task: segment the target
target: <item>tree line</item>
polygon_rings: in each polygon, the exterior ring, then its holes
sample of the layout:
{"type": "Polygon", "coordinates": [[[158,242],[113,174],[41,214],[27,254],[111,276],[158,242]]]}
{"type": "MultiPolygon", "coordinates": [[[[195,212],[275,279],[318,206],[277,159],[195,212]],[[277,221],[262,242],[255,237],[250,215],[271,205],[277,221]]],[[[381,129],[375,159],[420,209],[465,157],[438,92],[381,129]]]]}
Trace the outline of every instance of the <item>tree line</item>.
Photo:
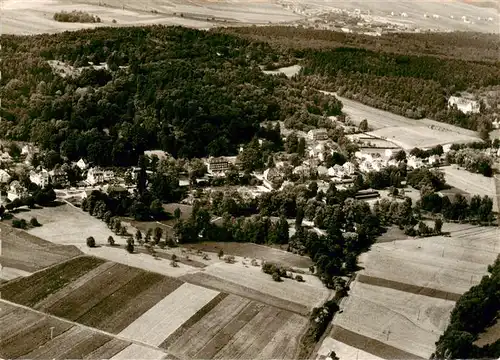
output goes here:
{"type": "Polygon", "coordinates": [[[500,338],[490,344],[480,347],[474,344],[482,332],[486,331],[488,327],[494,325],[498,318],[498,314],[500,310],[500,255],[494,263],[488,267],[489,274],[484,276],[479,284],[474,286],[460,297],[451,313],[450,322],[444,333],[436,343],[436,350],[432,357],[435,359],[482,359],[487,358],[494,359],[500,357],[500,338]]]}

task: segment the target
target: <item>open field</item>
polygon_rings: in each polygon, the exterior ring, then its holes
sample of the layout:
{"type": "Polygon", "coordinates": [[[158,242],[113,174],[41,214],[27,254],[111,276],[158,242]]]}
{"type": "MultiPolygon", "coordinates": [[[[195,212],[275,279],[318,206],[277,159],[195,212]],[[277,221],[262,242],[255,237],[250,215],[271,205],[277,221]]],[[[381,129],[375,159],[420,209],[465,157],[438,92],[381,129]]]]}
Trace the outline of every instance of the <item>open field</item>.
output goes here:
{"type": "Polygon", "coordinates": [[[26,272],[32,272],[60,262],[82,254],[76,247],[57,245],[31,235],[24,231],[15,229],[7,225],[0,224],[0,232],[2,243],[2,247],[0,255],[0,265],[26,272]]]}
{"type": "Polygon", "coordinates": [[[29,277],[5,284],[0,289],[3,298],[63,318],[113,333],[119,333],[183,283],[178,280],[119,264],[106,262],[93,257],[81,257],[76,259],[37,273],[29,277]]]}
{"type": "MultiPolygon", "coordinates": [[[[170,264],[170,260],[163,258],[153,259],[150,254],[140,253],[129,254],[123,247],[126,243],[126,239],[113,233],[104,222],[70,205],[66,204],[61,206],[30,210],[29,212],[21,212],[15,216],[29,220],[34,215],[43,226],[28,230],[29,233],[56,244],[73,245],[83,253],[126,265],[174,277],[181,276],[198,270],[195,266],[191,266],[186,263],[179,263],[179,267],[174,268],[170,264]],[[93,235],[98,246],[94,248],[87,247],[85,239],[93,235]],[[108,236],[113,236],[116,244],[121,246],[110,247],[101,245],[107,244],[108,236]]],[[[128,232],[135,233],[135,228],[129,227],[128,232]]]]}
{"type": "Polygon", "coordinates": [[[387,127],[398,126],[414,126],[417,120],[408,118],[385,111],[368,106],[347,98],[339,96],[331,92],[320,91],[327,94],[334,95],[342,102],[343,106],[342,110],[354,124],[359,125],[363,119],[367,119],[369,127],[375,130],[387,127]]]}
{"type": "Polygon", "coordinates": [[[495,184],[495,178],[493,177],[489,178],[479,174],[472,173],[462,168],[452,165],[453,166],[445,166],[440,168],[443,172],[445,176],[445,181],[450,185],[466,192],[472,196],[477,195],[483,196],[487,195],[493,199],[493,210],[498,212],[498,203],[495,184]]]}
{"type": "Polygon", "coordinates": [[[331,92],[320,91],[324,93],[336,96],[343,104],[343,111],[351,121],[358,125],[362,120],[367,119],[369,127],[374,130],[367,133],[367,135],[385,140],[392,143],[397,146],[407,150],[417,147],[424,148],[453,143],[465,143],[479,140],[477,133],[453,125],[440,123],[429,119],[412,119],[368,106],[360,103],[337,95],[331,92]]]}
{"type": "Polygon", "coordinates": [[[370,353],[366,352],[354,347],[334,339],[329,336],[323,340],[321,347],[318,352],[318,360],[322,360],[327,357],[334,350],[339,359],[351,359],[376,360],[382,360],[382,358],[376,356],[370,353]]]}
{"type": "Polygon", "coordinates": [[[428,359],[434,350],[434,344],[445,329],[449,320],[449,316],[455,304],[453,301],[433,298],[401,291],[364,284],[356,281],[351,288],[349,295],[342,304],[343,312],[335,316],[334,324],[367,337],[378,340],[412,354],[428,359]]]}
{"type": "Polygon", "coordinates": [[[390,127],[386,127],[367,133],[370,135],[385,139],[401,147],[406,150],[410,150],[416,147],[421,148],[428,148],[441,145],[456,143],[469,143],[480,139],[476,136],[465,135],[455,131],[448,130],[443,131],[436,127],[430,127],[433,125],[423,125],[417,120],[415,120],[415,124],[411,126],[406,126],[402,125],[390,127]]]}
{"type": "Polygon", "coordinates": [[[214,276],[224,281],[243,284],[246,288],[262,292],[272,296],[293,302],[305,306],[310,309],[323,304],[332,292],[326,288],[317,277],[304,275],[305,282],[300,282],[290,279],[285,279],[281,282],[275,282],[270,275],[263,273],[260,267],[249,266],[245,266],[239,263],[231,264],[223,262],[206,267],[203,272],[206,274],[214,276]]]}
{"type": "Polygon", "coordinates": [[[360,255],[360,265],[364,268],[360,273],[371,277],[386,279],[391,281],[444,291],[453,294],[461,294],[480,281],[482,276],[486,273],[487,266],[494,261],[500,247],[500,230],[496,228],[476,228],[453,233],[451,238],[439,236],[413,240],[404,240],[374,244],[370,252],[360,255]]]}
{"type": "Polygon", "coordinates": [[[445,223],[442,230],[450,232],[451,237],[439,236],[378,242],[372,246],[370,251],[361,255],[358,262],[362,268],[351,285],[349,296],[343,300],[340,306],[342,311],[335,316],[331,333],[323,342],[318,354],[318,358],[332,350],[339,349],[338,354],[341,360],[352,359],[352,355],[357,353],[351,347],[373,355],[379,358],[392,359],[428,358],[434,350],[435,343],[448,324],[451,311],[459,297],[472,286],[478,284],[487,271],[488,265],[494,262],[500,248],[500,229],[496,227],[481,227],[464,224],[455,224],[445,223]]]}
{"type": "Polygon", "coordinates": [[[220,299],[217,304],[192,322],[188,326],[179,328],[176,332],[172,333],[161,346],[173,354],[182,358],[219,359],[224,358],[229,359],[288,359],[293,358],[300,335],[307,325],[308,320],[304,317],[234,295],[229,295],[220,299]]]}
{"type": "Polygon", "coordinates": [[[0,300],[0,357],[8,359],[24,358],[67,359],[109,359],[131,344],[130,343],[90,329],[80,326],[46,315],[0,300]],[[53,327],[53,340],[50,339],[50,327],[53,327]]]}
{"type": "Polygon", "coordinates": [[[276,4],[272,1],[253,0],[230,2],[219,2],[200,0],[189,1],[175,0],[151,0],[139,2],[135,0],[6,0],[2,5],[2,34],[26,34],[51,33],[100,26],[132,26],[157,24],[170,25],[177,25],[204,29],[220,25],[241,24],[262,24],[295,21],[303,17],[276,4]],[[70,12],[73,10],[80,10],[99,16],[102,22],[98,24],[64,23],[53,21],[53,13],[64,11],[70,12]]]}
{"type": "Polygon", "coordinates": [[[305,315],[309,314],[309,308],[304,305],[296,303],[280,297],[272,296],[262,291],[251,289],[237,282],[226,281],[214,276],[206,274],[202,272],[190,274],[181,277],[180,279],[189,283],[207,287],[216,290],[231,293],[270,305],[279,308],[291,311],[298,314],[305,315]]]}
{"type": "Polygon", "coordinates": [[[209,289],[194,285],[185,283],[160,301],[138,318],[126,328],[118,335],[137,340],[154,346],[158,346],[181,325],[220,293],[209,289]]]}
{"type": "MultiPolygon", "coordinates": [[[[136,358],[159,359],[167,355],[163,349],[182,358],[196,357],[201,358],[263,358],[288,359],[294,356],[300,337],[308,323],[308,318],[282,307],[277,307],[245,297],[252,289],[242,291],[242,296],[212,290],[210,286],[200,286],[138,269],[88,256],[82,256],[25,277],[0,285],[0,291],[3,299],[27,306],[44,313],[64,319],[68,326],[62,332],[77,324],[94,328],[121,339],[129,340],[133,344],[111,345],[107,355],[103,349],[86,345],[93,354],[88,358],[98,357],[118,359],[136,358]]],[[[65,333],[64,351],[76,354],[71,344],[79,339],[85,331],[75,327],[73,331],[65,333]]],[[[16,322],[21,329],[29,325],[31,318],[20,317],[16,322]]],[[[81,340],[92,345],[99,341],[85,338],[81,340]]],[[[50,354],[58,349],[50,347],[50,354]]]]}
{"type": "Polygon", "coordinates": [[[117,243],[126,244],[125,239],[115,235],[106,225],[104,222],[91,216],[83,211],[68,204],[59,206],[36,209],[16,214],[16,217],[29,221],[32,217],[36,217],[43,226],[31,229],[29,233],[56,244],[76,245],[85,244],[86,237],[93,236],[98,244],[106,244],[108,236],[113,236],[117,243]]]}
{"type": "Polygon", "coordinates": [[[145,348],[139,345],[135,344],[131,344],[120,352],[111,358],[113,360],[127,360],[131,359],[152,360],[159,360],[165,358],[165,353],[159,350],[149,348],[145,348]]]}
{"type": "Polygon", "coordinates": [[[276,249],[261,245],[249,243],[223,242],[201,242],[203,243],[190,244],[186,247],[207,252],[219,253],[217,252],[222,249],[225,255],[232,255],[241,257],[245,257],[249,259],[257,259],[266,261],[279,263],[286,266],[300,268],[307,268],[313,264],[312,260],[309,257],[297,255],[282,250],[276,249]]]}

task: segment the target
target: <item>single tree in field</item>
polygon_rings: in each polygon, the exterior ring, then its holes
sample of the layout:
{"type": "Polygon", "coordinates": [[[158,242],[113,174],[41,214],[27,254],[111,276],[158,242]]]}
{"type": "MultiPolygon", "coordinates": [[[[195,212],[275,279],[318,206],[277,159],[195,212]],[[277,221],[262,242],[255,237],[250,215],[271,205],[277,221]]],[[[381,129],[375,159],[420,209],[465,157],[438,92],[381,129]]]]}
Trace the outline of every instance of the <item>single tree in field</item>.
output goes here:
{"type": "Polygon", "coordinates": [[[114,231],[116,234],[120,234],[122,227],[121,222],[118,220],[117,220],[114,225],[114,231]]]}
{"type": "Polygon", "coordinates": [[[174,211],[174,215],[175,219],[179,220],[181,215],[181,211],[180,208],[176,208],[174,211]]]}
{"type": "Polygon", "coordinates": [[[140,230],[138,229],[135,234],[135,238],[137,242],[137,243],[141,244],[142,240],[142,234],[140,230]]]}
{"type": "Polygon", "coordinates": [[[122,236],[126,236],[128,235],[126,227],[122,226],[120,230],[120,235],[122,236]]]}
{"type": "Polygon", "coordinates": [[[38,218],[34,217],[32,218],[31,218],[30,222],[31,226],[36,227],[40,226],[40,224],[37,219],[38,218]]]}
{"type": "Polygon", "coordinates": [[[359,125],[359,129],[361,132],[365,132],[369,130],[368,122],[367,119],[365,119],[361,121],[359,125]]]}
{"type": "Polygon", "coordinates": [[[149,243],[151,240],[153,230],[151,228],[147,230],[146,235],[144,241],[145,239],[145,243],[149,243]]]}
{"type": "Polygon", "coordinates": [[[272,275],[272,279],[277,282],[283,281],[282,280],[278,272],[273,272],[272,275]]]}
{"type": "Polygon", "coordinates": [[[108,239],[108,243],[110,246],[114,246],[115,242],[113,237],[111,236],[109,236],[108,239]]]}
{"type": "Polygon", "coordinates": [[[335,351],[332,351],[329,355],[329,359],[334,360],[340,360],[336,354],[335,351]]]}
{"type": "Polygon", "coordinates": [[[224,252],[221,248],[218,253],[218,258],[220,259],[224,256],[224,252]]]}
{"type": "Polygon", "coordinates": [[[95,247],[96,243],[94,238],[91,236],[92,237],[88,237],[86,241],[88,247],[92,248],[95,247]]]}
{"type": "Polygon", "coordinates": [[[127,243],[126,248],[127,252],[132,253],[134,252],[134,248],[133,241],[132,239],[127,239],[127,243]]]}
{"type": "Polygon", "coordinates": [[[162,235],[163,235],[163,231],[160,227],[156,227],[154,231],[154,240],[155,244],[158,244],[161,239],[162,235]]]}
{"type": "Polygon", "coordinates": [[[437,234],[441,234],[442,230],[443,222],[441,218],[437,218],[434,223],[434,232],[437,234]]]}

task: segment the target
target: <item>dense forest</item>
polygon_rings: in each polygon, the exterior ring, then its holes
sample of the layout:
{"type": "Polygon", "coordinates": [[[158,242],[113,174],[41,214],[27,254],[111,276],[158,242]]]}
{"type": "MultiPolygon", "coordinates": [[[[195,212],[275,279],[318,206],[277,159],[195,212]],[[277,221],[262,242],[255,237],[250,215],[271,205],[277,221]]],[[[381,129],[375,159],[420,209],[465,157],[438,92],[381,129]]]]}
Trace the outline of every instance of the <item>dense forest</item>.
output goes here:
{"type": "Polygon", "coordinates": [[[416,119],[425,117],[471,129],[486,132],[491,130],[492,114],[472,115],[465,115],[454,109],[447,110],[446,98],[461,91],[470,91],[474,93],[477,89],[500,84],[500,64],[498,57],[500,42],[497,36],[471,33],[427,34],[387,34],[379,37],[287,27],[245,27],[247,28],[227,29],[223,31],[239,34],[251,39],[267,42],[281,51],[288,51],[289,58],[294,56],[301,59],[303,66],[301,84],[325,90],[336,91],[341,95],[359,101],[364,104],[416,119]]]}
{"type": "Polygon", "coordinates": [[[500,339],[488,345],[481,347],[474,344],[480,334],[497,321],[500,310],[500,255],[493,265],[489,266],[488,270],[490,274],[484,276],[479,284],[473,287],[458,300],[452,312],[449,326],[436,344],[436,352],[433,357],[439,359],[443,358],[450,359],[475,359],[486,358],[495,359],[500,356],[500,339]]]}
{"type": "Polygon", "coordinates": [[[491,51],[498,50],[498,40],[453,34],[397,34],[374,39],[359,35],[275,27],[201,31],[176,27],[153,26],[142,28],[103,28],[29,37],[2,36],[3,66],[1,89],[2,102],[0,132],[2,138],[35,142],[44,149],[56,151],[69,161],[84,157],[98,165],[135,165],[142,150],[156,148],[184,158],[235,154],[240,145],[249,142],[264,122],[282,120],[291,127],[303,130],[325,125],[325,116],[341,114],[342,104],[334,98],[317,92],[313,88],[332,90],[361,102],[414,118],[427,117],[473,129],[488,131],[492,125],[488,115],[466,115],[446,108],[446,96],[458,91],[500,84],[500,65],[491,59],[491,51]],[[261,67],[272,68],[301,62],[304,67],[300,76],[290,79],[283,75],[269,76],[262,73],[261,67]],[[464,56],[463,47],[482,55],[483,61],[464,56]],[[297,35],[295,47],[281,41],[297,35]],[[443,57],[449,48],[449,53],[456,58],[443,57]],[[62,69],[66,76],[58,75],[56,69],[62,69]],[[322,45],[318,46],[311,38],[316,38],[322,45]],[[397,51],[396,44],[407,52],[397,51]],[[94,66],[105,62],[107,67],[94,66]]]}
{"type": "Polygon", "coordinates": [[[342,103],[332,97],[313,91],[304,91],[284,76],[267,76],[260,70],[259,65],[281,58],[279,54],[264,43],[251,42],[233,35],[217,34],[175,27],[154,26],[147,28],[104,28],[52,35],[25,37],[3,37],[4,69],[2,80],[2,121],[0,127],[0,136],[15,140],[33,141],[44,149],[57,151],[71,161],[83,157],[98,165],[124,165],[137,164],[138,156],[146,149],[157,148],[165,150],[174,156],[186,158],[235,154],[239,144],[245,144],[255,135],[263,121],[284,120],[301,110],[317,115],[339,115],[342,103]],[[59,60],[74,76],[61,77],[55,74],[47,60],[59,60]],[[108,69],[90,66],[106,62],[108,69]]]}

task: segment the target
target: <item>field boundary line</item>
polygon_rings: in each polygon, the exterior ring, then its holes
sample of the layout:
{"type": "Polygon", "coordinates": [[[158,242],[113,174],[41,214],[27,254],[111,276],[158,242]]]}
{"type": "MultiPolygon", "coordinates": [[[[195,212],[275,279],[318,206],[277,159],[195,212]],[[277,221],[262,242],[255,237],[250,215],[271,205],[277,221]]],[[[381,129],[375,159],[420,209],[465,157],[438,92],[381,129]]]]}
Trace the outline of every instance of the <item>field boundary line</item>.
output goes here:
{"type": "Polygon", "coordinates": [[[376,339],[357,333],[338,325],[333,325],[332,334],[329,336],[333,339],[350,346],[381,358],[388,358],[387,352],[389,352],[391,356],[390,358],[396,358],[418,360],[425,359],[414,354],[385,343],[376,339]],[[394,357],[394,352],[396,352],[398,357],[394,357]]]}
{"type": "Polygon", "coordinates": [[[411,294],[424,296],[439,299],[454,301],[456,302],[461,296],[460,294],[441,290],[424,286],[419,286],[386,279],[378,277],[375,277],[363,274],[359,274],[357,277],[357,281],[368,285],[391,289],[411,294]]]}
{"type": "MultiPolygon", "coordinates": [[[[98,257],[88,255],[86,254],[82,254],[80,255],[76,255],[76,256],[51,265],[42,269],[37,270],[31,273],[30,274],[29,276],[25,277],[18,277],[3,283],[0,283],[0,300],[4,300],[1,296],[1,288],[5,285],[15,283],[24,279],[32,276],[40,272],[48,270],[57,266],[61,265],[79,258],[86,257],[93,257],[97,258],[98,257]]],[[[17,303],[12,303],[15,304],[17,303]]]]}
{"type": "MultiPolygon", "coordinates": [[[[242,297],[248,300],[253,301],[260,303],[283,310],[291,312],[304,317],[308,317],[311,310],[307,306],[307,312],[303,311],[294,310],[290,309],[283,305],[273,304],[273,301],[269,301],[265,298],[261,299],[256,297],[257,296],[253,297],[232,291],[224,290],[212,285],[204,284],[200,281],[193,280],[188,276],[192,274],[188,274],[178,277],[181,281],[195,285],[200,286],[217,291],[223,292],[237,296],[242,297]]],[[[306,306],[289,300],[278,298],[277,297],[257,290],[253,290],[255,293],[262,294],[268,297],[271,297],[277,301],[283,300],[295,305],[302,307],[306,306]]],[[[238,285],[243,286],[237,283],[227,280],[223,280],[229,283],[238,285]]],[[[206,274],[217,279],[221,279],[213,275],[206,274]]],[[[203,270],[201,270],[193,274],[203,273],[203,270]]]]}
{"type": "Polygon", "coordinates": [[[85,329],[106,335],[116,339],[121,340],[125,342],[131,343],[151,349],[157,350],[164,353],[167,356],[172,355],[163,349],[132,339],[117,335],[95,328],[76,322],[69,320],[50,314],[37,310],[31,308],[27,306],[15,303],[4,299],[0,299],[0,303],[2,302],[7,304],[21,308],[30,311],[34,312],[43,316],[49,317],[75,326],[79,326],[85,329]]]}

